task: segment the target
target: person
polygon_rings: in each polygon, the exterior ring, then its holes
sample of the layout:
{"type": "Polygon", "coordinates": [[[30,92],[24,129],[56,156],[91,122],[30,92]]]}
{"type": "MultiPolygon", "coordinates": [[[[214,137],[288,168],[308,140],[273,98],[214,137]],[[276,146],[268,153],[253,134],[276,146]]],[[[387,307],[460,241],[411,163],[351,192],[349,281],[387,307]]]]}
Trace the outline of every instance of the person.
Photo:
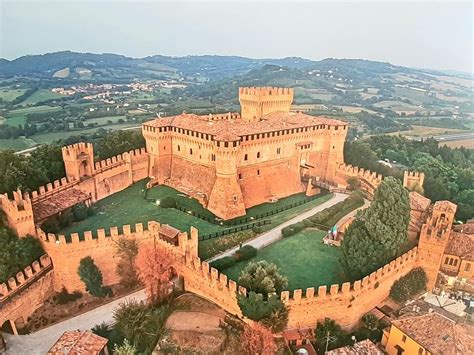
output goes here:
{"type": "Polygon", "coordinates": [[[242,247],[242,243],[239,243],[239,249],[243,248],[242,247]]]}

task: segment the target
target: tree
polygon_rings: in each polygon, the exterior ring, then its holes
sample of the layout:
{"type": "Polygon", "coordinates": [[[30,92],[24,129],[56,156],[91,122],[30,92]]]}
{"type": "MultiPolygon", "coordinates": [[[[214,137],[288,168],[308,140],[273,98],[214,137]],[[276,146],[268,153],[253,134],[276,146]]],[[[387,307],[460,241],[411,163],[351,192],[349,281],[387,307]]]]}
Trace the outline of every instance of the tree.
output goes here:
{"type": "Polygon", "coordinates": [[[128,288],[132,288],[136,286],[139,282],[138,275],[137,276],[136,258],[138,254],[138,243],[136,239],[120,238],[116,243],[116,254],[119,258],[119,261],[117,262],[116,271],[119,277],[122,284],[128,288]]]}
{"type": "Polygon", "coordinates": [[[120,304],[118,308],[114,310],[114,318],[115,324],[114,328],[124,335],[136,348],[139,353],[151,353],[156,344],[158,338],[163,330],[164,324],[169,314],[169,306],[161,306],[157,308],[152,308],[142,301],[140,302],[133,299],[120,304]]]}
{"type": "Polygon", "coordinates": [[[274,341],[271,331],[267,328],[257,323],[252,326],[246,326],[242,332],[240,338],[242,348],[246,353],[251,354],[273,354],[277,352],[277,347],[274,341]]]}
{"type": "Polygon", "coordinates": [[[144,286],[148,297],[151,304],[155,304],[163,299],[167,294],[167,289],[173,273],[172,264],[173,266],[173,256],[169,250],[161,247],[153,247],[147,246],[140,249],[136,262],[138,270],[138,277],[140,281],[144,286]]]}
{"type": "Polygon", "coordinates": [[[404,302],[408,300],[417,294],[425,290],[426,290],[427,280],[427,276],[424,270],[420,267],[419,267],[412,270],[407,274],[396,281],[394,283],[391,288],[390,293],[390,297],[394,300],[398,302],[404,302]]]}
{"type": "Polygon", "coordinates": [[[349,189],[352,191],[359,189],[361,186],[360,180],[356,177],[349,177],[347,180],[348,186],[349,184],[349,189]]]}
{"type": "Polygon", "coordinates": [[[377,329],[379,325],[379,321],[377,317],[374,315],[370,313],[365,315],[362,318],[362,322],[366,328],[370,330],[371,331],[373,331],[377,329]]]}
{"type": "Polygon", "coordinates": [[[42,256],[44,252],[38,239],[31,236],[29,236],[22,238],[17,237],[14,233],[7,229],[0,226],[0,283],[6,282],[8,278],[13,276],[18,272],[22,270],[29,265],[42,256]]]}
{"type": "Polygon", "coordinates": [[[253,291],[256,293],[261,293],[265,299],[269,293],[280,293],[286,286],[287,288],[288,281],[287,277],[280,274],[278,267],[274,264],[266,261],[260,261],[258,262],[250,262],[244,270],[240,274],[238,281],[238,283],[247,289],[247,291],[253,291]]]}
{"type": "Polygon", "coordinates": [[[277,295],[272,295],[265,299],[262,294],[258,294],[252,291],[251,291],[247,297],[240,295],[238,297],[238,303],[243,315],[254,321],[260,322],[270,329],[274,332],[279,332],[285,329],[288,319],[288,312],[287,308],[277,295]]]}
{"type": "Polygon", "coordinates": [[[362,277],[382,266],[399,255],[403,244],[407,242],[407,233],[410,216],[410,210],[408,192],[399,181],[392,177],[386,177],[375,191],[374,199],[369,207],[356,217],[355,221],[348,227],[341,245],[341,263],[348,274],[355,278],[362,277]]]}
{"type": "Polygon", "coordinates": [[[136,347],[129,343],[130,342],[126,339],[125,338],[123,344],[120,345],[116,344],[115,345],[113,349],[113,354],[116,355],[133,355],[137,354],[137,350],[136,347]]]}
{"type": "Polygon", "coordinates": [[[80,278],[84,283],[88,292],[92,295],[98,297],[106,297],[106,291],[103,286],[102,274],[98,267],[95,264],[93,259],[89,256],[81,259],[78,271],[80,278]]]}
{"type": "Polygon", "coordinates": [[[325,353],[325,351],[339,347],[340,344],[344,342],[346,335],[340,326],[334,320],[329,318],[325,318],[324,322],[318,321],[315,331],[315,336],[318,346],[320,353],[325,353]]]}

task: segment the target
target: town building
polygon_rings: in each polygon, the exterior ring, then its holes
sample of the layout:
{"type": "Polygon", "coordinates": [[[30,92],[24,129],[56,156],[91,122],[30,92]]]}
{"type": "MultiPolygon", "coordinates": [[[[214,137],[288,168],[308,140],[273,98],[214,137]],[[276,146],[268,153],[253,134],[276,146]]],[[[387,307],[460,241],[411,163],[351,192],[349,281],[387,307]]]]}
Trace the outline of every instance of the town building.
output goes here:
{"type": "Polygon", "coordinates": [[[446,355],[457,354],[470,354],[474,353],[474,328],[468,325],[456,323],[455,321],[436,312],[425,313],[425,314],[406,317],[392,321],[391,327],[384,332],[382,343],[385,347],[385,351],[390,355],[413,354],[417,355],[442,354],[446,355]]]}

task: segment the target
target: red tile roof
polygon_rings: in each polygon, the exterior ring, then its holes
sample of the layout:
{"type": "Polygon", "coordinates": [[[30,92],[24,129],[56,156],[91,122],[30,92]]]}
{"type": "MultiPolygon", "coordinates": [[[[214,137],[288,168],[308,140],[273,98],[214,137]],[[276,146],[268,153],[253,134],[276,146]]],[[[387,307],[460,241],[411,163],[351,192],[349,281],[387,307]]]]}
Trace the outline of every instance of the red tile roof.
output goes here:
{"type": "Polygon", "coordinates": [[[99,354],[103,350],[109,340],[99,336],[89,331],[65,331],[62,335],[48,352],[48,355],[66,355],[64,354],[73,355],[92,355],[99,354]]]}
{"type": "Polygon", "coordinates": [[[170,126],[185,129],[202,133],[214,135],[216,139],[223,140],[235,140],[239,137],[245,135],[277,131],[287,129],[310,127],[322,124],[336,126],[344,126],[348,124],[339,120],[318,116],[311,116],[303,113],[287,112],[274,112],[255,122],[248,122],[235,115],[228,119],[224,119],[214,120],[212,115],[210,116],[191,114],[184,114],[162,118],[158,118],[144,123],[145,126],[156,127],[165,127],[170,126]]]}
{"type": "Polygon", "coordinates": [[[450,235],[450,238],[447,245],[444,253],[446,254],[458,256],[465,260],[474,261],[474,234],[469,234],[452,231],[450,235]]]}

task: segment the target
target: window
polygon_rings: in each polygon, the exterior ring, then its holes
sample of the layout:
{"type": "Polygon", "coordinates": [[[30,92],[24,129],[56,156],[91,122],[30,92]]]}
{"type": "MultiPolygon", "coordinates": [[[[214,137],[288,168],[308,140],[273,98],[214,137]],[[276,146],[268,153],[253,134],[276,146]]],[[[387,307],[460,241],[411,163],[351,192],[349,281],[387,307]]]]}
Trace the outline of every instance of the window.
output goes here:
{"type": "Polygon", "coordinates": [[[451,258],[449,258],[449,265],[453,265],[453,259],[451,258]]]}
{"type": "Polygon", "coordinates": [[[180,145],[178,145],[177,148],[178,151],[180,151],[180,145]]]}
{"type": "Polygon", "coordinates": [[[242,178],[242,173],[239,173],[238,175],[238,179],[241,180],[242,178]]]}
{"type": "Polygon", "coordinates": [[[260,152],[257,152],[257,158],[260,158],[260,152]]]}
{"type": "Polygon", "coordinates": [[[281,149],[279,146],[277,149],[277,154],[281,154],[281,149]]]}
{"type": "Polygon", "coordinates": [[[257,170],[257,176],[260,176],[260,170],[257,170]]]}
{"type": "Polygon", "coordinates": [[[248,154],[245,154],[244,157],[244,161],[247,161],[248,159],[248,154]]]}
{"type": "Polygon", "coordinates": [[[193,151],[191,147],[189,151],[190,155],[193,155],[193,151]]]}
{"type": "Polygon", "coordinates": [[[445,260],[445,262],[443,263],[448,264],[449,261],[449,257],[446,257],[445,260]]]}
{"type": "Polygon", "coordinates": [[[406,335],[403,335],[402,338],[402,342],[404,342],[405,343],[407,339],[406,335]]]}
{"type": "Polygon", "coordinates": [[[394,348],[396,349],[397,353],[397,355],[402,355],[404,353],[404,349],[398,345],[397,344],[394,348]]]}
{"type": "Polygon", "coordinates": [[[216,159],[216,158],[215,154],[211,154],[211,161],[215,161],[216,159]]]}
{"type": "Polygon", "coordinates": [[[421,355],[423,354],[424,350],[421,346],[418,350],[418,354],[421,355]]]}
{"type": "Polygon", "coordinates": [[[471,263],[467,262],[469,263],[466,263],[465,267],[465,271],[470,271],[471,267],[471,263]]]}
{"type": "Polygon", "coordinates": [[[457,266],[458,260],[459,259],[454,259],[453,262],[453,266],[457,266]]]}

